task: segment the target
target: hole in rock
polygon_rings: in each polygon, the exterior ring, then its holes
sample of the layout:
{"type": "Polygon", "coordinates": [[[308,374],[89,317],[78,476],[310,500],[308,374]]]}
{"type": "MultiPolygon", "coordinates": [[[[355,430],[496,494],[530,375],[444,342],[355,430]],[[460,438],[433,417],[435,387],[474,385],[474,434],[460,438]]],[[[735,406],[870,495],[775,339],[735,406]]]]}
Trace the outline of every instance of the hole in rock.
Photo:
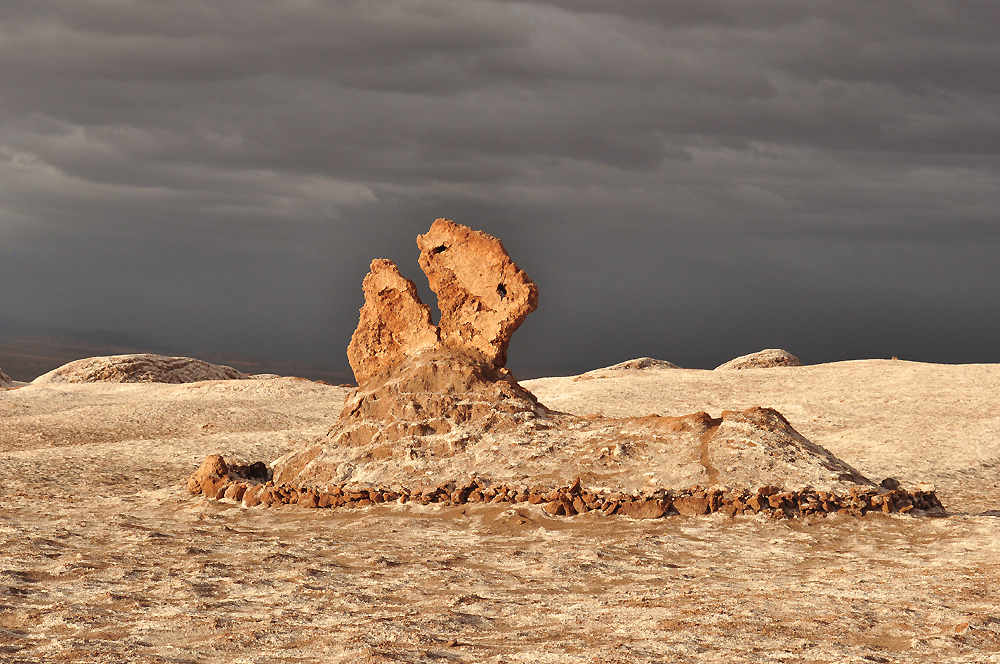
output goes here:
{"type": "Polygon", "coordinates": [[[504,285],[502,283],[497,286],[497,292],[501,298],[502,299],[506,298],[507,294],[507,291],[504,285]]]}
{"type": "Polygon", "coordinates": [[[439,254],[443,252],[447,249],[447,245],[441,245],[437,247],[436,247],[432,250],[432,254],[439,254]]]}

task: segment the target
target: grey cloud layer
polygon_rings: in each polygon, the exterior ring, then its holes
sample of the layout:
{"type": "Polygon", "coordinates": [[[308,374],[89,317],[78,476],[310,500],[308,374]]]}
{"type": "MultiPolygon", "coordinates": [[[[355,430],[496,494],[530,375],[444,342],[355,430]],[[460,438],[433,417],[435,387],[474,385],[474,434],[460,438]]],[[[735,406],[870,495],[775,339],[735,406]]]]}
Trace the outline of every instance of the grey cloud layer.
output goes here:
{"type": "MultiPolygon", "coordinates": [[[[654,2],[425,0],[337,2],[12,0],[0,12],[0,232],[25,243],[57,243],[62,234],[83,255],[109,242],[128,242],[138,251],[165,251],[180,236],[198,237],[221,253],[246,250],[226,242],[242,233],[269,242],[301,243],[304,251],[329,241],[334,262],[345,252],[374,250],[390,234],[427,224],[398,221],[410,214],[467,210],[501,226],[517,215],[562,229],[600,226],[625,229],[618,242],[649,241],[666,243],[736,234],[757,238],[842,238],[877,242],[894,237],[916,242],[997,241],[1000,224],[1000,35],[994,2],[654,2]],[[306,229],[287,235],[287,223],[306,229]]],[[[642,266],[646,280],[668,278],[654,265],[642,266]]],[[[351,316],[349,297],[333,313],[351,316]]],[[[329,295],[315,287],[313,304],[329,295]]]]}

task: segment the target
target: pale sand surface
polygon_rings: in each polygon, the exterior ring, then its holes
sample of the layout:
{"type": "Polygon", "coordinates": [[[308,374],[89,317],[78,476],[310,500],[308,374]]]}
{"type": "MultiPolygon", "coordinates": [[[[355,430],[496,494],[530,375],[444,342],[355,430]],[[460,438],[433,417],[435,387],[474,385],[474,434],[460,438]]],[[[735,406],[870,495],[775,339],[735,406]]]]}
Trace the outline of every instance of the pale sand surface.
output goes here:
{"type": "Polygon", "coordinates": [[[546,405],[569,412],[613,415],[678,414],[762,405],[778,408],[799,431],[872,477],[934,483],[951,515],[945,518],[835,517],[776,522],[759,517],[674,517],[649,522],[593,515],[551,520],[530,506],[380,507],[356,511],[246,508],[187,495],[183,482],[207,453],[244,461],[275,458],[325,433],[337,416],[346,390],[294,379],[207,382],[188,385],[37,385],[0,394],[0,662],[874,662],[1000,662],[1000,542],[997,462],[1000,458],[1000,366],[945,366],[868,360],[808,367],[719,372],[670,369],[589,373],[588,380],[557,378],[524,382],[546,405]]]}
{"type": "Polygon", "coordinates": [[[576,377],[539,379],[523,383],[548,407],[578,413],[587,412],[616,417],[651,414],[676,415],[704,409],[715,417],[723,410],[762,406],[777,408],[804,437],[826,448],[877,482],[890,475],[908,484],[934,483],[946,507],[956,512],[977,512],[1000,507],[1000,365],[943,365],[887,360],[861,360],[800,367],[720,371],[669,369],[590,372],[577,381],[576,377]]]}

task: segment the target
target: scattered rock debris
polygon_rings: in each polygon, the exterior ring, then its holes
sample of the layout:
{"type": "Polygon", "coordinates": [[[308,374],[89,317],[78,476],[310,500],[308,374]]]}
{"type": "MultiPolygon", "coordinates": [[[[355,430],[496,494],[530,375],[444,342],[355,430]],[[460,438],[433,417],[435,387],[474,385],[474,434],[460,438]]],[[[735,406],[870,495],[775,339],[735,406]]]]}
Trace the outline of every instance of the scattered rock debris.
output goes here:
{"type": "Polygon", "coordinates": [[[673,515],[696,516],[719,512],[729,516],[763,514],[776,518],[792,518],[817,514],[839,514],[857,516],[873,513],[896,513],[920,515],[943,515],[944,507],[933,490],[908,490],[896,484],[896,488],[855,486],[846,493],[819,491],[808,488],[790,491],[772,485],[755,488],[706,488],[698,486],[680,490],[660,489],[649,492],[628,493],[584,488],[579,478],[567,486],[553,488],[545,485],[519,486],[509,483],[494,483],[483,477],[452,481],[430,488],[339,486],[326,490],[265,481],[260,469],[267,469],[261,461],[245,466],[229,465],[220,455],[209,455],[188,481],[188,491],[215,500],[230,499],[247,507],[293,505],[308,508],[360,508],[389,503],[450,506],[480,503],[527,503],[540,506],[547,516],[569,517],[594,511],[607,515],[619,515],[639,519],[655,519],[673,515]]]}

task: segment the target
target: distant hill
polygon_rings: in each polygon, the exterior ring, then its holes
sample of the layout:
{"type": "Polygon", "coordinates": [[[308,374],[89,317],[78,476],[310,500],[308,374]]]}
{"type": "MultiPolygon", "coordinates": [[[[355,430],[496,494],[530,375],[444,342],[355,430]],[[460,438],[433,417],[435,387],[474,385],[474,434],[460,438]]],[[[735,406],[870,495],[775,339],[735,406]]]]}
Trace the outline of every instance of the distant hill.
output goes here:
{"type": "Polygon", "coordinates": [[[159,344],[128,333],[100,330],[77,330],[66,328],[52,328],[32,325],[0,315],[0,368],[14,380],[27,382],[69,362],[90,357],[137,353],[190,356],[210,362],[230,366],[246,373],[272,373],[284,376],[296,376],[313,380],[324,380],[333,384],[354,383],[352,371],[307,363],[269,360],[226,354],[193,354],[184,350],[159,344]]]}

